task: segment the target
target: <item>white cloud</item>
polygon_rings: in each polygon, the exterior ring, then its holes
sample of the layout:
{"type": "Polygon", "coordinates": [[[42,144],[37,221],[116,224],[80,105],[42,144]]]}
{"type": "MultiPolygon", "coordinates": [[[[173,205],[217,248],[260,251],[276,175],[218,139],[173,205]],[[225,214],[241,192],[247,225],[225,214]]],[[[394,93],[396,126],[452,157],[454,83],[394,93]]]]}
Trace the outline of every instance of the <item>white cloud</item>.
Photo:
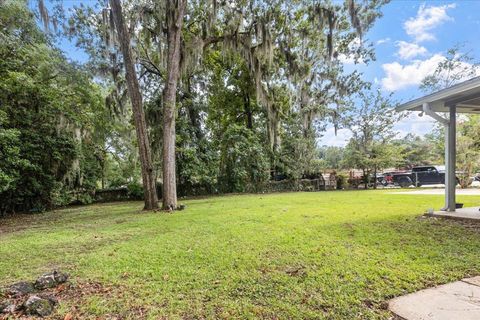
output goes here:
{"type": "Polygon", "coordinates": [[[409,18],[404,24],[404,28],[407,34],[413,37],[416,42],[428,41],[429,40],[434,40],[435,36],[430,32],[435,28],[445,22],[453,20],[447,13],[447,9],[455,8],[455,4],[447,4],[449,5],[435,6],[431,6],[427,7],[424,5],[420,6],[416,17],[409,18]]]}
{"type": "Polygon", "coordinates": [[[403,59],[409,59],[413,58],[417,56],[421,56],[427,54],[428,52],[426,48],[415,43],[411,43],[404,41],[397,41],[395,45],[399,48],[398,52],[398,56],[403,59]]]}
{"type": "Polygon", "coordinates": [[[378,45],[390,42],[392,40],[388,37],[386,38],[377,40],[376,44],[378,45]]]}
{"type": "MultiPolygon", "coordinates": [[[[398,62],[383,64],[382,67],[385,72],[385,76],[381,80],[382,88],[389,91],[393,91],[420,85],[423,79],[427,76],[432,74],[438,66],[440,62],[444,61],[446,58],[442,55],[438,53],[425,60],[414,60],[407,64],[403,65],[398,62]]],[[[461,74],[463,75],[462,79],[457,79],[457,81],[464,81],[473,76],[470,73],[465,73],[465,70],[470,70],[474,67],[470,64],[465,62],[461,62],[456,66],[455,70],[450,71],[451,74],[461,74]]],[[[474,76],[480,76],[480,68],[476,68],[476,73],[474,76]]]]}
{"type": "Polygon", "coordinates": [[[352,133],[347,129],[341,129],[337,130],[337,135],[335,135],[335,131],[333,127],[329,127],[321,138],[317,141],[320,146],[326,145],[329,146],[335,146],[344,147],[348,142],[352,136],[352,133]]]}
{"type": "Polygon", "coordinates": [[[424,78],[434,72],[439,63],[445,59],[445,57],[439,54],[434,54],[431,58],[424,60],[415,60],[409,64],[403,65],[398,62],[383,64],[382,67],[385,72],[386,76],[381,80],[382,86],[385,89],[391,91],[397,90],[413,86],[418,86],[424,78]]]}

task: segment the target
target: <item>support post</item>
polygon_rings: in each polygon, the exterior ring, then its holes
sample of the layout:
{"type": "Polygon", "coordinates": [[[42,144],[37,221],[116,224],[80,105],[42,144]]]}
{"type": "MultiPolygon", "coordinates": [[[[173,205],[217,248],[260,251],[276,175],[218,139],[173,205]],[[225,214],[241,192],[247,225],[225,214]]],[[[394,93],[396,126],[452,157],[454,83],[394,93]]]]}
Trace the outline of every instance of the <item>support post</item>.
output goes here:
{"type": "Polygon", "coordinates": [[[424,113],[443,124],[445,129],[445,202],[445,206],[440,210],[445,211],[455,211],[456,207],[455,193],[456,179],[455,171],[456,155],[456,114],[455,106],[450,106],[450,115],[449,119],[444,118],[439,115],[430,108],[429,103],[424,103],[422,108],[424,113]]]}
{"type": "Polygon", "coordinates": [[[444,135],[444,144],[445,150],[444,154],[445,170],[444,174],[445,186],[445,204],[441,211],[449,211],[450,196],[449,187],[448,189],[450,179],[449,174],[450,162],[449,155],[450,151],[449,138],[450,124],[448,121],[448,123],[444,125],[445,132],[444,135]]]}
{"type": "Polygon", "coordinates": [[[456,110],[455,106],[450,106],[450,115],[448,128],[446,131],[447,144],[446,145],[446,170],[445,174],[446,184],[446,211],[454,212],[456,209],[456,142],[456,110]]]}

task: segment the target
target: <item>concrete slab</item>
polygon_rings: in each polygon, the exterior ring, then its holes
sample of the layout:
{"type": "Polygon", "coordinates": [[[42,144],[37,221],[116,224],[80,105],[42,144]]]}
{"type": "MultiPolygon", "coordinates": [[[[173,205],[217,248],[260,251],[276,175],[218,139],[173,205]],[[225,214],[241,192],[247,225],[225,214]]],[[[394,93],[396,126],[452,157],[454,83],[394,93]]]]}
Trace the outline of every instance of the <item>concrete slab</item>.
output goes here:
{"type": "Polygon", "coordinates": [[[463,281],[458,281],[452,283],[420,291],[400,297],[394,299],[389,302],[389,308],[393,313],[401,318],[408,320],[450,320],[454,319],[471,320],[476,320],[480,319],[480,287],[463,281]]]}
{"type": "Polygon", "coordinates": [[[475,220],[480,221],[480,207],[465,207],[467,208],[456,209],[456,212],[436,211],[427,215],[434,217],[462,220],[475,220]]]}
{"type": "Polygon", "coordinates": [[[476,276],[478,277],[468,278],[462,279],[462,281],[470,284],[475,285],[480,287],[480,276],[476,276]]]}

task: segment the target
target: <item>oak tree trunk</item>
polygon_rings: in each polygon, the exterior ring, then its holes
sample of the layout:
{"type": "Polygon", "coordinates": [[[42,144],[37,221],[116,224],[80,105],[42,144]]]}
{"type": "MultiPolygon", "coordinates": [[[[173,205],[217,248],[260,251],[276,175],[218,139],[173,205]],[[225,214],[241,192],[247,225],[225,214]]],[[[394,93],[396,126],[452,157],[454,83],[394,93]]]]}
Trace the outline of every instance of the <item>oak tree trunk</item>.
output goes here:
{"type": "Polygon", "coordinates": [[[176,138],[175,131],[176,93],[180,70],[180,56],[181,36],[184,12],[186,3],[186,0],[168,0],[167,22],[168,24],[168,50],[167,73],[167,80],[164,93],[163,133],[163,203],[162,207],[166,210],[175,210],[177,206],[176,177],[175,150],[175,142],[176,138]]]}
{"type": "Polygon", "coordinates": [[[125,66],[128,91],[131,102],[138,145],[141,165],[142,178],[144,191],[145,203],[144,209],[149,210],[158,208],[158,201],[156,189],[155,173],[153,169],[152,161],[145,117],[140,89],[135,69],[130,42],[130,37],[125,24],[122,13],[121,0],[110,0],[110,4],[114,22],[119,40],[125,66]]]}

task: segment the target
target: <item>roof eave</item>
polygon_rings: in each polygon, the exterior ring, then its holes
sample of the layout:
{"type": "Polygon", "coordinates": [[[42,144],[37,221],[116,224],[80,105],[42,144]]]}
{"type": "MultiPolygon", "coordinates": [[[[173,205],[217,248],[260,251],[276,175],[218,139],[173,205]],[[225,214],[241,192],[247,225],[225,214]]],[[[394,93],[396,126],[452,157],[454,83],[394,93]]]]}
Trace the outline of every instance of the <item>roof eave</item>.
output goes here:
{"type": "Polygon", "coordinates": [[[425,103],[429,103],[437,101],[451,97],[453,95],[461,93],[470,90],[474,89],[480,86],[480,77],[476,77],[471,79],[453,86],[419,98],[410,101],[400,105],[396,109],[398,112],[410,110],[420,107],[425,103]]]}

